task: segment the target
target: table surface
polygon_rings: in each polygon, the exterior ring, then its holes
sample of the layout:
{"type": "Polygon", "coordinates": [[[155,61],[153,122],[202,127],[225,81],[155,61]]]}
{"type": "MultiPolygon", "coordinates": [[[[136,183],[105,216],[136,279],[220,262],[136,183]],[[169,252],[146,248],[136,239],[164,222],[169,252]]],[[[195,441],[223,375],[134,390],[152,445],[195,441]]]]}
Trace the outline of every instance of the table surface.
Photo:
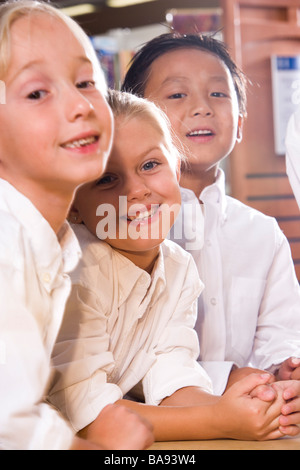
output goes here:
{"type": "Polygon", "coordinates": [[[199,441],[183,441],[161,442],[155,442],[148,450],[300,450],[300,437],[295,438],[284,438],[276,440],[258,442],[256,441],[221,440],[199,441]]]}

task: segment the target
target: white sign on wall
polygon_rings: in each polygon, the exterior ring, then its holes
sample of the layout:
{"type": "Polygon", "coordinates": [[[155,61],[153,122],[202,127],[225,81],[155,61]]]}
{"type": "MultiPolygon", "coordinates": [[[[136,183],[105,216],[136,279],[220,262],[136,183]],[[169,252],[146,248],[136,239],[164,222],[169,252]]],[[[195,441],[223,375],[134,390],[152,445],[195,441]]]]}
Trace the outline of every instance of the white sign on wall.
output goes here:
{"type": "Polygon", "coordinates": [[[287,126],[290,117],[300,103],[300,56],[289,57],[285,56],[271,56],[272,78],[273,110],[275,149],[276,154],[283,155],[285,154],[285,138],[287,126]]]}

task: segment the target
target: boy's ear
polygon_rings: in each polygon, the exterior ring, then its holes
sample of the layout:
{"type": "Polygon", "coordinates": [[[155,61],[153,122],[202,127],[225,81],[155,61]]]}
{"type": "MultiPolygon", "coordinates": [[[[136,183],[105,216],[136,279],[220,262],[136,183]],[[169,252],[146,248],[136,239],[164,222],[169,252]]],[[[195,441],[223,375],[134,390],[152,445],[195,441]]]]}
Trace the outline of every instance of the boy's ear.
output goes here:
{"type": "Polygon", "coordinates": [[[73,205],[70,210],[69,212],[68,219],[69,222],[75,224],[81,224],[83,221],[78,211],[74,205],[73,205]]]}
{"type": "Polygon", "coordinates": [[[242,140],[243,128],[244,121],[244,118],[242,114],[239,114],[238,122],[237,137],[237,141],[239,144],[242,140]]]}

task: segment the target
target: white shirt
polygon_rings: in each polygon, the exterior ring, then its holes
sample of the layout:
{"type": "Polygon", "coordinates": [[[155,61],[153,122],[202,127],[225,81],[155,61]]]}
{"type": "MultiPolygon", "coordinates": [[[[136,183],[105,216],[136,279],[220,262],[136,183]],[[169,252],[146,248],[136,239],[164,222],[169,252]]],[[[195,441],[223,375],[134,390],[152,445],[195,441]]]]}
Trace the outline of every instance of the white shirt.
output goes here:
{"type": "MultiPolygon", "coordinates": [[[[206,286],[199,300],[199,308],[196,328],[200,342],[200,361],[213,380],[214,392],[218,394],[223,393],[232,364],[242,367],[249,366],[269,370],[291,356],[300,357],[300,292],[287,239],[282,233],[275,219],[267,216],[243,204],[237,200],[225,195],[224,173],[220,170],[215,184],[204,189],[199,199],[203,202],[204,212],[204,246],[190,251],[196,262],[200,276],[206,286]]],[[[182,189],[183,212],[190,203],[199,203],[194,193],[190,190],[182,189]]],[[[183,227],[183,238],[180,243],[185,248],[185,233],[193,233],[192,227],[183,227]]],[[[179,217],[176,223],[192,224],[191,219],[179,217]]],[[[203,230],[201,217],[198,217],[199,231],[203,230]]],[[[174,239],[174,230],[171,235],[174,239]]]]}
{"type": "Polygon", "coordinates": [[[50,360],[52,348],[59,330],[66,300],[70,290],[70,278],[64,273],[74,268],[78,261],[79,246],[74,234],[67,224],[63,227],[58,239],[50,226],[29,200],[8,183],[0,179],[0,327],[0,449],[27,450],[69,449],[73,436],[73,431],[57,411],[43,400],[50,373],[50,360]]]}
{"type": "Polygon", "coordinates": [[[288,124],[285,143],[286,147],[286,168],[287,174],[297,202],[300,209],[300,107],[294,112],[289,121],[288,124]]]}
{"type": "Polygon", "coordinates": [[[196,360],[199,354],[199,344],[194,328],[197,312],[197,299],[203,287],[191,256],[171,241],[163,242],[152,276],[90,233],[81,224],[75,230],[80,241],[83,254],[82,260],[72,275],[73,286],[62,328],[54,351],[53,360],[58,372],[49,398],[66,415],[77,431],[92,422],[97,416],[103,407],[124,397],[133,387],[142,382],[144,398],[147,404],[158,405],[162,399],[185,386],[198,386],[207,391],[212,391],[210,379],[196,360]]]}

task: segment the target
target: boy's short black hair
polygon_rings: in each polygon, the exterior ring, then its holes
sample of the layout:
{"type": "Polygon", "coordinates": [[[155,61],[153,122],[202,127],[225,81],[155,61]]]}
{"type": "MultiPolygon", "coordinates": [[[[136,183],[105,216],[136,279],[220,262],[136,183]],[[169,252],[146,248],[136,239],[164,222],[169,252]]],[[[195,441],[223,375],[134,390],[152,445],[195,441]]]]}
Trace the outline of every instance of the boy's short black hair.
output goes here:
{"type": "Polygon", "coordinates": [[[134,56],[129,64],[129,68],[124,79],[121,89],[139,96],[143,97],[147,81],[152,63],[159,57],[168,52],[179,49],[193,48],[214,54],[221,59],[230,71],[234,84],[238,99],[240,113],[246,116],[246,78],[242,71],[237,66],[231,57],[225,43],[217,39],[210,35],[203,35],[198,33],[182,35],[182,34],[175,32],[159,35],[146,43],[134,56]]]}

